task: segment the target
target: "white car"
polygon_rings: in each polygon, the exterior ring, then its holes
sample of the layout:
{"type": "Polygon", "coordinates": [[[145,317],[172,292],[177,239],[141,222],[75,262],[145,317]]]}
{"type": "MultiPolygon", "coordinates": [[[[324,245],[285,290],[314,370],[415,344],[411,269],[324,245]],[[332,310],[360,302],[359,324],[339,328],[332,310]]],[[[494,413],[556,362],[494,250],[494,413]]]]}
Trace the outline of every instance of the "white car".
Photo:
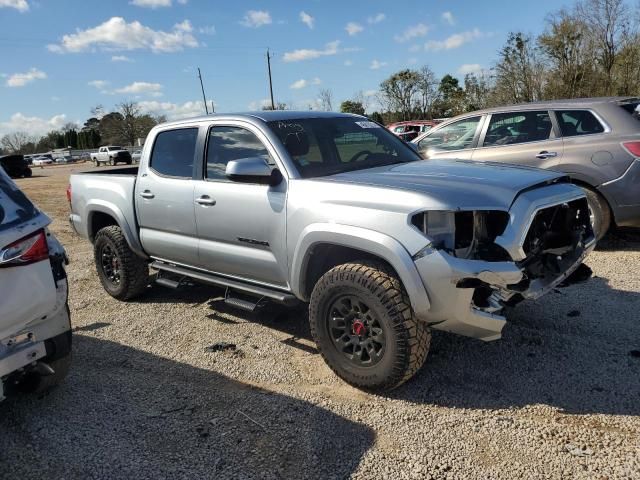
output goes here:
{"type": "Polygon", "coordinates": [[[53,164],[53,160],[52,159],[48,157],[41,156],[33,159],[32,165],[35,166],[41,166],[53,164]]]}
{"type": "Polygon", "coordinates": [[[66,377],[71,361],[71,333],[70,316],[67,302],[68,288],[65,266],[67,259],[64,249],[47,228],[51,221],[46,215],[39,211],[0,168],[0,401],[12,392],[42,392],[57,384],[66,377]]]}
{"type": "Polygon", "coordinates": [[[132,153],[132,159],[134,163],[139,163],[142,155],[142,151],[141,150],[137,150],[132,153]]]}

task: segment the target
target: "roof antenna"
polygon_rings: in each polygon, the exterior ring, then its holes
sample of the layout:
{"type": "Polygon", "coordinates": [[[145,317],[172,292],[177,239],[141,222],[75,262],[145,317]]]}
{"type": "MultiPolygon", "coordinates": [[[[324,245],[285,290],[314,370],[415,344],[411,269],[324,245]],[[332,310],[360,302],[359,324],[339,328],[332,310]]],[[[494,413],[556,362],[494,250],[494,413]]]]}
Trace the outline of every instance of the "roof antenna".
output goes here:
{"type": "Polygon", "coordinates": [[[209,113],[206,99],[205,90],[204,92],[203,82],[200,69],[198,66],[198,76],[200,81],[203,97],[204,104],[205,108],[205,111],[208,116],[209,113]]]}

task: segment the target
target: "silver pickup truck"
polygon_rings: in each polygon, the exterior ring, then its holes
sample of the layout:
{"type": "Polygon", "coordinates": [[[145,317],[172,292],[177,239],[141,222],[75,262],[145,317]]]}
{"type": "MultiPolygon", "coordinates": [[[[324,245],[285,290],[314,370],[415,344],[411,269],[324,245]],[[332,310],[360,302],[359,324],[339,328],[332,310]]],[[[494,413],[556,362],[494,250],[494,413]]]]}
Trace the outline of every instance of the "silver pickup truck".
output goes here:
{"type": "Polygon", "coordinates": [[[410,378],[423,365],[429,348],[431,328],[486,340],[498,339],[505,324],[504,307],[541,296],[559,283],[569,281],[595,243],[584,192],[558,173],[531,168],[463,161],[425,161],[407,144],[376,123],[358,115],[286,111],[208,116],[158,125],[148,134],[139,167],[73,174],[70,181],[71,222],[77,232],[93,242],[97,272],[107,293],[120,300],[132,299],[148,289],[150,267],[158,272],[155,282],[173,288],[195,281],[225,287],[227,303],[250,310],[272,300],[286,305],[308,302],[311,333],[326,363],[343,379],[360,388],[382,390],[394,388],[410,378]]]}

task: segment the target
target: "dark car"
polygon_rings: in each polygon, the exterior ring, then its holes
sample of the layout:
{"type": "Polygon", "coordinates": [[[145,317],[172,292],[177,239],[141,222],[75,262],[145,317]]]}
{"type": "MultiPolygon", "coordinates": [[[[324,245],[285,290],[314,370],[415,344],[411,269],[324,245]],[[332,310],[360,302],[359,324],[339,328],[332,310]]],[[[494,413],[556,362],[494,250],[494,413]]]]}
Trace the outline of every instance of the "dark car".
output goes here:
{"type": "Polygon", "coordinates": [[[8,155],[0,157],[0,165],[6,172],[10,177],[15,178],[23,177],[27,178],[32,176],[32,171],[28,163],[25,159],[23,155],[8,155]]]}

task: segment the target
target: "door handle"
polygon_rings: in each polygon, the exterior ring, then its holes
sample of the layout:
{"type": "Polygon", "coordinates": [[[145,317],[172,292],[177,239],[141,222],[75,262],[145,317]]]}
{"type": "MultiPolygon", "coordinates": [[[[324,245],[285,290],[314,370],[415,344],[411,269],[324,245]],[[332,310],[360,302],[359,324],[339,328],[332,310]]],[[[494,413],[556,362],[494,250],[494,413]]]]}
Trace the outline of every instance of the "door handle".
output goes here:
{"type": "Polygon", "coordinates": [[[195,200],[195,202],[201,205],[206,206],[212,206],[216,204],[216,201],[208,196],[209,195],[203,195],[195,200]]]}
{"type": "Polygon", "coordinates": [[[146,199],[151,199],[155,197],[155,196],[152,192],[148,190],[144,190],[144,191],[140,193],[140,196],[146,199]]]}
{"type": "Polygon", "coordinates": [[[536,158],[540,159],[544,159],[556,157],[557,156],[557,152],[541,151],[540,153],[536,155],[536,158]]]}

